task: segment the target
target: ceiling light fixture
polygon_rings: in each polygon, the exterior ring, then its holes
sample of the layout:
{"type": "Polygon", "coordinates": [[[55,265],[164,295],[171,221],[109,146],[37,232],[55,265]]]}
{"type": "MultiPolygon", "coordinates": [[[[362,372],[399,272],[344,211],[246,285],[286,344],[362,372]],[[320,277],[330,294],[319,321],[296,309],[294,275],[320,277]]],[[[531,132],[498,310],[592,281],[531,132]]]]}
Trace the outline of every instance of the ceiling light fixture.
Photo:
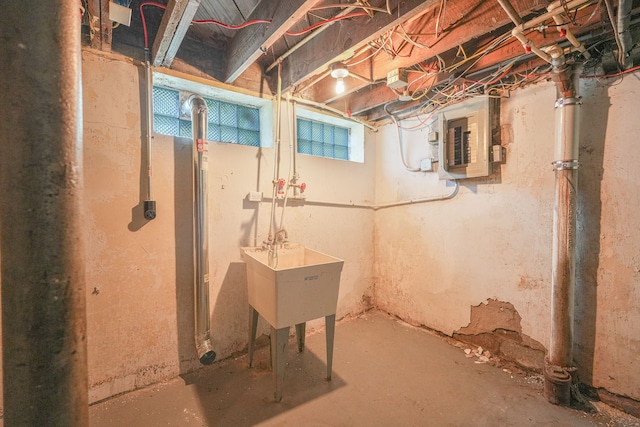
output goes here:
{"type": "Polygon", "coordinates": [[[349,72],[345,65],[341,63],[335,63],[330,65],[331,75],[333,78],[337,79],[336,83],[336,87],[335,89],[337,94],[341,94],[345,92],[344,78],[348,76],[349,72]]]}

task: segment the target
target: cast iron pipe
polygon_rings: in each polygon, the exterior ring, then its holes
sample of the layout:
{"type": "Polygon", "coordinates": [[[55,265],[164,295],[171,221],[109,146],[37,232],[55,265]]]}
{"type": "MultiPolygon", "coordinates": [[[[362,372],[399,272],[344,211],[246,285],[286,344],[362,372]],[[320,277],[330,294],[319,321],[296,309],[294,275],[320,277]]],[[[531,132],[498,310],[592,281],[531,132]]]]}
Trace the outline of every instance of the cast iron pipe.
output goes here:
{"type": "Polygon", "coordinates": [[[193,166],[194,176],[193,180],[194,190],[194,307],[195,329],[195,341],[198,358],[202,364],[208,365],[214,362],[216,355],[213,349],[210,337],[209,282],[208,235],[208,156],[207,129],[207,106],[203,98],[192,94],[185,103],[185,109],[191,112],[193,139],[193,166]]]}
{"type": "Polygon", "coordinates": [[[620,43],[619,62],[623,69],[630,69],[633,65],[633,59],[630,54],[631,49],[634,47],[629,27],[630,27],[630,23],[632,4],[632,0],[620,0],[617,13],[617,29],[620,43]]]}
{"type": "Polygon", "coordinates": [[[556,81],[558,96],[556,103],[554,160],[553,167],[555,174],[555,195],[553,221],[551,316],[550,342],[549,351],[545,360],[544,376],[545,380],[544,395],[550,403],[568,406],[571,402],[570,389],[574,370],[573,361],[573,338],[575,271],[576,200],[577,194],[579,135],[579,110],[581,102],[577,94],[577,77],[581,73],[566,66],[562,49],[557,47],[551,51],[554,76],[556,81]]]}
{"type": "Polygon", "coordinates": [[[21,0],[3,0],[0,15],[0,117],[0,230],[2,289],[2,354],[5,426],[88,426],[88,393],[84,264],[86,260],[81,229],[82,164],[82,124],[80,23],[77,2],[64,0],[25,2],[21,0]]]}

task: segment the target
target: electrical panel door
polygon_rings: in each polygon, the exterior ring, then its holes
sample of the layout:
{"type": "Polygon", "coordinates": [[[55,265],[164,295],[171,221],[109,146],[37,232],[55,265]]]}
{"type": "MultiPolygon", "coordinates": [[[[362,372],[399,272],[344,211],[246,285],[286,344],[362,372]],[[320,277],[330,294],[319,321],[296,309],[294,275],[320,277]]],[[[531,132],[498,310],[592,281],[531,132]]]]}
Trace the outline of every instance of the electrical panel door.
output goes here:
{"type": "Polygon", "coordinates": [[[485,96],[470,99],[443,109],[439,116],[440,133],[439,152],[439,179],[459,179],[488,176],[490,172],[490,153],[492,129],[491,130],[492,116],[495,110],[492,105],[497,101],[485,96]]]}

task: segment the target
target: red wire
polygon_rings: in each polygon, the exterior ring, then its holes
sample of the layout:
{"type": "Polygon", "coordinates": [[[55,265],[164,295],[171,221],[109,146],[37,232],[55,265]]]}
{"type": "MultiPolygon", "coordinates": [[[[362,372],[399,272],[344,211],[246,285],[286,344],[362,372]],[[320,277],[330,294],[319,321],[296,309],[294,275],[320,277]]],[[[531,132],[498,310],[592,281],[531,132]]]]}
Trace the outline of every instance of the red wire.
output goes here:
{"type": "Polygon", "coordinates": [[[640,66],[636,66],[627,70],[621,71],[617,73],[605,75],[598,75],[582,76],[580,77],[586,79],[601,78],[608,78],[620,76],[625,74],[639,70],[640,70],[640,66]]]}
{"type": "MultiPolygon", "coordinates": [[[[362,11],[335,17],[319,22],[299,31],[295,32],[286,31],[286,34],[293,36],[301,35],[311,31],[323,25],[345,19],[369,14],[366,12],[362,11]]],[[[200,24],[206,24],[210,23],[229,29],[235,30],[244,28],[251,25],[262,23],[271,23],[271,20],[261,20],[259,19],[247,21],[238,25],[234,25],[226,24],[216,20],[210,19],[206,19],[204,20],[195,20],[191,23],[200,24]]],[[[143,26],[145,49],[148,49],[148,33],[143,8],[145,6],[153,6],[166,9],[166,5],[156,2],[151,1],[141,2],[139,7],[143,26]]]]}
{"type": "Polygon", "coordinates": [[[304,34],[313,30],[323,25],[345,19],[359,16],[368,15],[368,13],[363,11],[361,12],[356,12],[349,14],[344,15],[331,18],[325,20],[312,25],[302,30],[294,32],[292,31],[287,31],[286,34],[292,36],[296,36],[304,34]]]}
{"type": "Polygon", "coordinates": [[[147,2],[142,2],[139,7],[143,26],[145,49],[148,49],[148,35],[145,17],[143,11],[143,7],[146,6],[153,6],[158,7],[164,9],[166,9],[166,5],[160,3],[154,2],[149,2],[151,1],[147,2]]]}
{"type": "MultiPolygon", "coordinates": [[[[200,24],[212,23],[225,28],[234,30],[244,28],[248,26],[260,23],[271,23],[271,20],[254,20],[248,21],[238,25],[234,25],[226,24],[215,20],[209,19],[204,20],[196,20],[192,21],[193,23],[200,24]]],[[[166,5],[156,2],[148,1],[140,4],[140,11],[143,27],[144,38],[145,44],[145,48],[148,48],[148,35],[145,17],[143,11],[143,6],[153,6],[161,8],[166,10],[166,5]]]]}
{"type": "Polygon", "coordinates": [[[224,28],[235,30],[244,28],[248,26],[260,23],[271,23],[271,20],[250,20],[238,25],[233,25],[222,23],[222,22],[210,19],[203,20],[193,20],[192,23],[199,24],[213,23],[224,28]]]}

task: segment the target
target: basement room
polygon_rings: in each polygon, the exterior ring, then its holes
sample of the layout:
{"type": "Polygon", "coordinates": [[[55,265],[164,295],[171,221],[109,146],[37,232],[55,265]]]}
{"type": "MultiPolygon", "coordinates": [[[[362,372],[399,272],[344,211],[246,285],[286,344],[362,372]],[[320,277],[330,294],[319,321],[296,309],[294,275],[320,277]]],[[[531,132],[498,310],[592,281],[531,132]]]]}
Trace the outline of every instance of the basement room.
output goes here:
{"type": "Polygon", "coordinates": [[[541,426],[640,426],[640,200],[640,0],[51,0],[41,1],[3,0],[0,12],[0,212],[1,375],[0,426],[541,426]]]}

